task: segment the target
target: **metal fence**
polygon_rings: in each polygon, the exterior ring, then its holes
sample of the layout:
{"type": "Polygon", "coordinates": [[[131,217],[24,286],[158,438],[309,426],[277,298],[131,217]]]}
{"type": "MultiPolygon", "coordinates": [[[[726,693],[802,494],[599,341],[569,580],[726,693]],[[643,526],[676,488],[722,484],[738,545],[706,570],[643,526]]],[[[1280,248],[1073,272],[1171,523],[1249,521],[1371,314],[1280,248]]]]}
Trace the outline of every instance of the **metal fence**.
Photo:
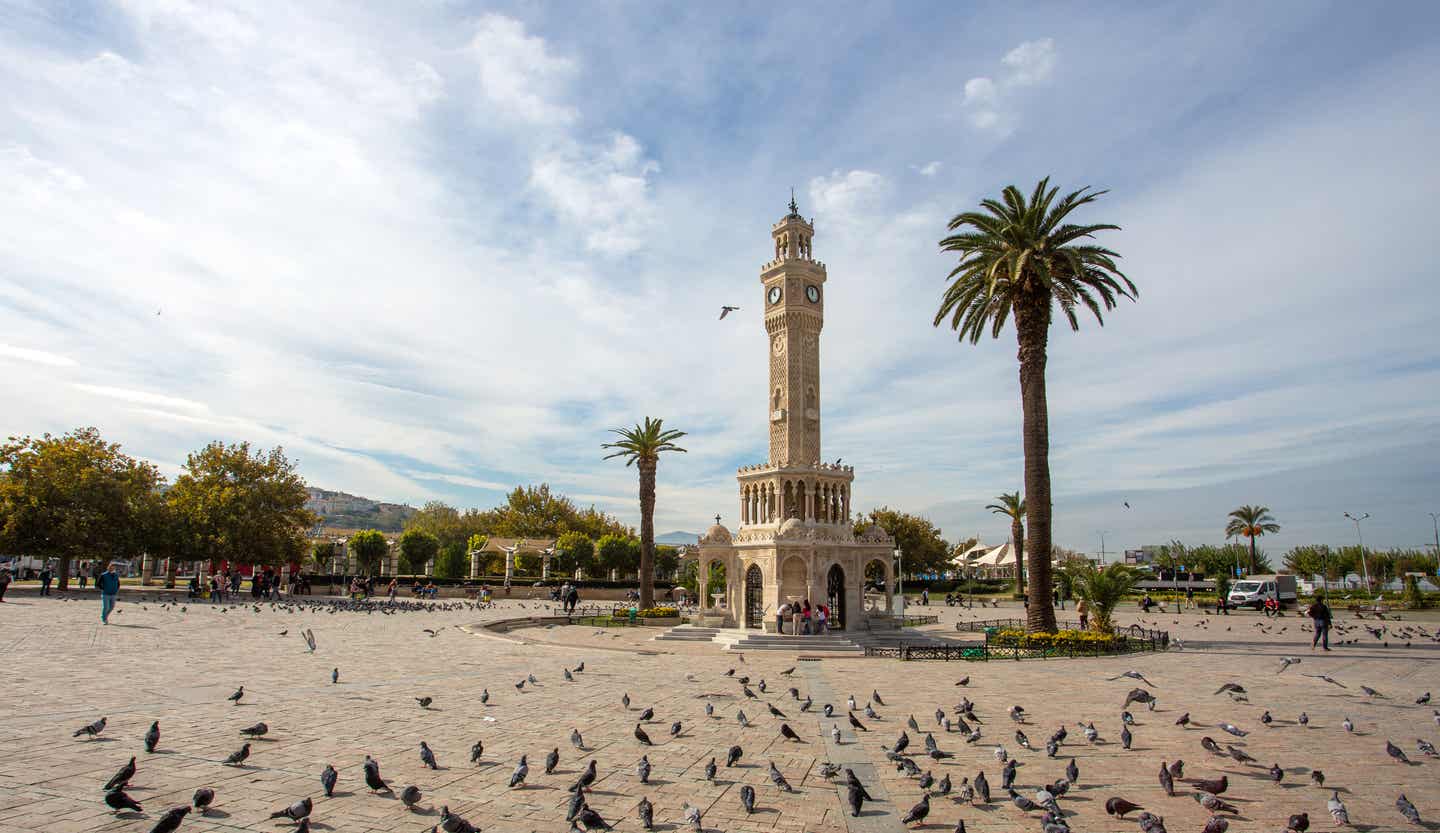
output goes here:
{"type": "MultiPolygon", "coordinates": [[[[903,660],[987,661],[994,659],[1039,659],[1065,657],[1106,656],[1167,649],[1169,642],[1169,632],[1149,630],[1136,625],[1117,632],[1117,639],[1101,641],[1075,640],[1054,641],[999,637],[999,633],[1006,630],[1024,630],[1025,622],[1019,619],[996,619],[956,624],[958,632],[984,632],[984,641],[938,646],[866,647],[866,656],[897,658],[903,660]]],[[[1078,629],[1078,622],[1059,622],[1060,629],[1078,629]]]]}

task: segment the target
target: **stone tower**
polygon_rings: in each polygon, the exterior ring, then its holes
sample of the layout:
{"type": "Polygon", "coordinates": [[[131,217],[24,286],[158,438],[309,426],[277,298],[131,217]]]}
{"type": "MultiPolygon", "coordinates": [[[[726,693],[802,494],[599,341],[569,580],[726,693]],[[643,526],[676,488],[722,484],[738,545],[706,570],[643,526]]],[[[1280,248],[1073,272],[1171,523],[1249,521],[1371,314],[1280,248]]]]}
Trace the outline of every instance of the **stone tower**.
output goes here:
{"type": "Polygon", "coordinates": [[[792,194],[788,214],[772,226],[775,258],[762,267],[760,276],[764,295],[764,322],[770,348],[769,400],[768,421],[770,428],[769,463],[779,466],[811,466],[821,461],[819,339],[823,323],[825,265],[812,257],[813,225],[800,216],[792,194]]]}

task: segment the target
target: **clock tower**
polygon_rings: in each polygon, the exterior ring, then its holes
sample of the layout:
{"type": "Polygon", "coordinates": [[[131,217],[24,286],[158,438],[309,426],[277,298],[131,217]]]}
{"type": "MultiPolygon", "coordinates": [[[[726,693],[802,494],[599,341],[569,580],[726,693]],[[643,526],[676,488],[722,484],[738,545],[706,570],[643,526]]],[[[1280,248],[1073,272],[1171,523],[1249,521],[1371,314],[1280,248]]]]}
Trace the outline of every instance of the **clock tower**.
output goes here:
{"type": "Polygon", "coordinates": [[[760,277],[764,295],[764,322],[769,344],[769,394],[768,398],[769,462],[777,466],[811,466],[820,462],[820,405],[819,338],[823,323],[825,265],[812,257],[813,224],[800,216],[792,194],[788,214],[772,226],[775,258],[762,267],[760,277]]]}

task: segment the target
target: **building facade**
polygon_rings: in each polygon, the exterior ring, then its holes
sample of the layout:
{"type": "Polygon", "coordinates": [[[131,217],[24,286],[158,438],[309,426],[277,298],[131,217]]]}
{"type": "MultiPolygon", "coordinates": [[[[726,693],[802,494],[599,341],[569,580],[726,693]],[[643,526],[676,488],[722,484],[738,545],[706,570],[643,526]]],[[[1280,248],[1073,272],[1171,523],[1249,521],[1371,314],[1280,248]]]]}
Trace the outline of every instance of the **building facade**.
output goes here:
{"type": "Polygon", "coordinates": [[[701,603],[728,627],[771,628],[782,603],[807,601],[830,606],[832,629],[866,629],[884,620],[888,626],[894,580],[893,539],[874,524],[856,534],[852,525],[853,466],[825,462],[822,454],[820,353],[827,275],[825,264],[813,257],[814,222],[801,217],[792,198],[789,213],[771,227],[774,257],[759,269],[769,370],[765,412],[769,441],[769,460],[738,470],[739,524],[734,533],[717,522],[700,540],[696,550],[699,566],[701,603]],[[864,591],[866,568],[870,565],[885,594],[867,599],[864,591]],[[725,587],[708,587],[711,563],[725,566],[725,587]]]}

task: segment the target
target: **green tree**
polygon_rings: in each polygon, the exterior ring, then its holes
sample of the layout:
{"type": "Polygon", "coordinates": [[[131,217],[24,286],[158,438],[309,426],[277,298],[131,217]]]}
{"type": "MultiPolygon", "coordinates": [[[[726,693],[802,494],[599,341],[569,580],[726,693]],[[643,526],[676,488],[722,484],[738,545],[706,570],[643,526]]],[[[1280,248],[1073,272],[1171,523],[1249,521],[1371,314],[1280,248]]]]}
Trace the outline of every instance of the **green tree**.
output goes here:
{"type": "Polygon", "coordinates": [[[184,470],[165,496],[196,537],[198,550],[209,561],[272,565],[300,561],[304,554],[304,531],[318,522],[318,517],[304,508],[308,496],[304,480],[280,447],[268,451],[252,450],[248,442],[227,445],[216,440],[188,456],[184,470]]]}
{"type": "Polygon", "coordinates": [[[655,560],[654,565],[655,575],[660,576],[673,577],[680,564],[680,559],[677,547],[669,545],[656,545],[655,550],[655,560]]]}
{"type": "Polygon", "coordinates": [[[426,573],[426,567],[429,562],[437,557],[440,549],[440,541],[433,533],[415,529],[411,529],[403,533],[398,542],[400,553],[400,573],[412,575],[422,575],[426,573]]]}
{"type": "MultiPolygon", "coordinates": [[[[1014,317],[1018,348],[1024,459],[1023,491],[1027,499],[1025,551],[1030,555],[1029,593],[1032,599],[1050,599],[1052,586],[1051,565],[1052,512],[1046,384],[1047,343],[1053,312],[1057,305],[1073,329],[1078,329],[1077,309],[1086,309],[1103,325],[1102,309],[1111,311],[1121,298],[1137,298],[1136,286],[1118,269],[1116,252],[1088,242],[1099,232],[1119,228],[1108,224],[1078,225],[1066,222],[1072,212],[1105,194],[1082,188],[1059,199],[1048,178],[1038,183],[1029,199],[1015,185],[1005,188],[1001,200],[985,199],[980,210],[958,214],[948,223],[952,234],[940,241],[941,250],[960,253],[960,261],[947,277],[951,280],[933,322],[938,327],[947,319],[960,338],[976,344],[987,331],[997,339],[1009,317],[1014,317]]],[[[1027,629],[1049,632],[1055,630],[1055,610],[1048,604],[1029,605],[1027,629]]]]}
{"type": "Polygon", "coordinates": [[[1139,578],[1138,572],[1133,568],[1121,563],[1113,563],[1100,570],[1086,560],[1072,569],[1074,594],[1087,602],[1090,608],[1091,629],[1101,633],[1113,633],[1112,615],[1115,608],[1132,589],[1139,578]]]}
{"type": "Polygon", "coordinates": [[[318,573],[327,574],[332,570],[335,547],[331,541],[315,541],[312,545],[310,559],[313,569],[318,573]]]}
{"type": "Polygon", "coordinates": [[[434,537],[440,547],[457,543],[463,546],[468,534],[461,513],[455,508],[440,501],[429,501],[407,520],[403,530],[408,533],[412,531],[426,533],[434,537]]]}
{"type": "Polygon", "coordinates": [[[156,530],[161,477],[153,465],[122,454],[119,444],[105,442],[95,427],[77,429],[62,436],[10,437],[0,448],[0,550],[59,560],[59,589],[67,590],[71,561],[80,558],[134,558],[142,553],[156,530]]]}
{"type": "Polygon", "coordinates": [[[881,506],[856,519],[853,530],[858,534],[870,523],[876,524],[894,538],[896,547],[902,550],[905,570],[908,576],[918,573],[943,571],[951,568],[952,548],[941,536],[941,530],[926,518],[881,506]]]}
{"type": "Polygon", "coordinates": [[[596,558],[600,567],[607,572],[624,575],[635,569],[639,548],[634,539],[624,536],[611,534],[603,537],[596,543],[596,558]]]}
{"type": "Polygon", "coordinates": [[[358,572],[368,575],[375,573],[382,560],[388,555],[389,545],[384,533],[378,530],[371,529],[358,532],[352,535],[348,542],[348,546],[357,563],[358,572]]]}
{"type": "Polygon", "coordinates": [[[1023,559],[1025,502],[1018,491],[1011,493],[1003,493],[996,498],[997,502],[986,506],[994,514],[1006,515],[1011,521],[1011,539],[1016,559],[1016,582],[1015,591],[1018,595],[1024,592],[1024,563],[1023,559]]]}
{"type": "Polygon", "coordinates": [[[1328,563],[1331,557],[1330,548],[1326,545],[1308,545],[1294,547],[1283,557],[1283,565],[1294,574],[1305,576],[1319,575],[1327,571],[1328,563]]]}
{"type": "Polygon", "coordinates": [[[573,576],[577,570],[583,570],[593,568],[595,557],[595,543],[582,532],[566,532],[557,539],[555,561],[556,569],[568,576],[573,576]]]}
{"type": "Polygon", "coordinates": [[[1256,505],[1244,505],[1230,512],[1225,532],[1226,536],[1245,537],[1249,539],[1250,561],[1250,574],[1262,572],[1257,561],[1256,538],[1266,534],[1280,531],[1281,527],[1269,513],[1268,507],[1256,505]]]}
{"type": "Polygon", "coordinates": [[[452,542],[442,547],[436,562],[436,575],[441,578],[454,579],[465,578],[468,574],[468,565],[469,561],[465,544],[460,542],[452,542]]]}
{"type": "Polygon", "coordinates": [[[642,609],[654,607],[654,572],[655,556],[654,533],[654,513],[656,498],[656,478],[659,456],[663,452],[687,452],[673,442],[686,435],[683,431],[663,429],[663,419],[646,417],[643,423],[629,429],[611,429],[619,436],[619,440],[601,445],[605,449],[614,449],[604,459],[623,457],[627,465],[636,464],[639,474],[639,496],[641,521],[640,538],[640,605],[642,609]]]}

